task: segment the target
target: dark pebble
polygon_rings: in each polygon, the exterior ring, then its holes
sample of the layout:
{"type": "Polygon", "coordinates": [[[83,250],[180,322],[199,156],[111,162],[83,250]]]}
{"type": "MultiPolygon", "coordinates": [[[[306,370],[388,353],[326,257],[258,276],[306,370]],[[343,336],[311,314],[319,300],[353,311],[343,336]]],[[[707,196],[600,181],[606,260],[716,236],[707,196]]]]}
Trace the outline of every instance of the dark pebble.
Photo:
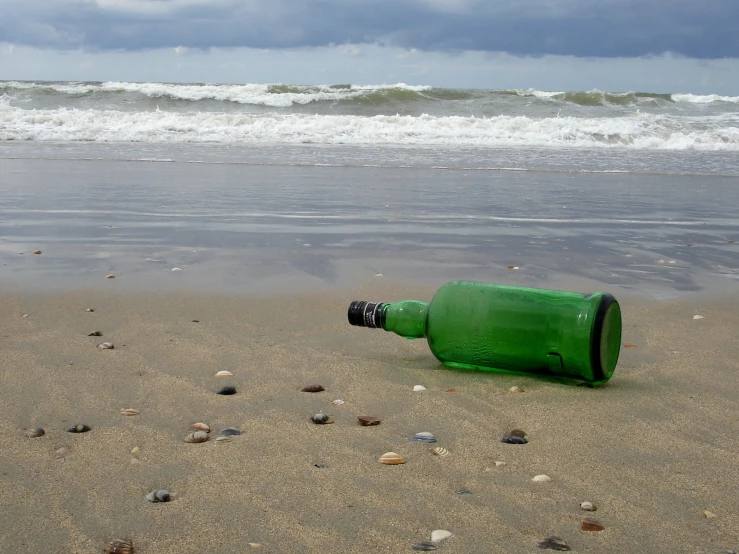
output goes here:
{"type": "Polygon", "coordinates": [[[333,420],[327,415],[320,413],[316,414],[315,414],[311,417],[311,421],[316,424],[328,424],[333,423],[333,420]]]}
{"type": "Polygon", "coordinates": [[[240,435],[241,431],[234,427],[229,427],[223,429],[219,431],[219,435],[226,436],[233,436],[240,435]]]}
{"type": "Polygon", "coordinates": [[[438,548],[433,542],[426,541],[416,544],[412,547],[414,551],[434,551],[438,548]]]}
{"type": "Polygon", "coordinates": [[[523,437],[507,435],[508,436],[504,436],[501,442],[511,444],[527,444],[528,440],[523,437]]]}
{"type": "Polygon", "coordinates": [[[84,433],[90,431],[91,428],[88,425],[84,424],[77,424],[70,426],[67,430],[67,432],[74,433],[84,433]]]}
{"type": "Polygon", "coordinates": [[[232,386],[224,386],[217,391],[217,394],[222,395],[232,395],[236,394],[236,388],[232,386]]]}
{"type": "Polygon", "coordinates": [[[196,319],[190,321],[193,323],[199,323],[200,321],[196,319]]]}
{"type": "Polygon", "coordinates": [[[325,389],[322,385],[318,384],[310,384],[312,385],[307,385],[302,388],[300,392],[307,392],[312,393],[321,392],[325,390],[325,389]]]}
{"type": "Polygon", "coordinates": [[[548,537],[538,543],[537,546],[542,549],[550,549],[558,551],[570,551],[571,549],[569,545],[562,539],[558,537],[552,536],[553,537],[548,537]]]}
{"type": "Polygon", "coordinates": [[[87,336],[103,336],[103,333],[100,331],[92,331],[94,332],[90,332],[87,336]]]}

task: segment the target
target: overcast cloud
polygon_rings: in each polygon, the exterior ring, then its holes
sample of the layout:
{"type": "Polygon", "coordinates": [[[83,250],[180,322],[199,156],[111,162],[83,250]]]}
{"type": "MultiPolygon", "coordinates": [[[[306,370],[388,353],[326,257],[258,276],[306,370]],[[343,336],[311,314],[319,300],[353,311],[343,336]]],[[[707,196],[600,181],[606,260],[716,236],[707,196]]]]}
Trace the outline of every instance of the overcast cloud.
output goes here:
{"type": "Polygon", "coordinates": [[[634,57],[671,52],[689,57],[708,59],[739,57],[739,0],[477,0],[0,0],[0,42],[53,50],[113,51],[134,51],[182,46],[197,49],[246,47],[274,49],[329,46],[335,44],[373,44],[435,52],[473,50],[539,56],[544,54],[608,57],[634,57]]]}

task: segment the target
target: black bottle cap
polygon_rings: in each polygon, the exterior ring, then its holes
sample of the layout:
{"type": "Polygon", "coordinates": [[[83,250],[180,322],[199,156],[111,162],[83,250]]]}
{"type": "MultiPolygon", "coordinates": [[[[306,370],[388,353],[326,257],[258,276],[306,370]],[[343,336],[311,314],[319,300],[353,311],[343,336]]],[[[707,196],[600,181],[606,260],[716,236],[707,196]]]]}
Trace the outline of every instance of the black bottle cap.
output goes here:
{"type": "Polygon", "coordinates": [[[385,321],[385,312],[383,303],[360,301],[352,301],[348,310],[348,320],[351,325],[372,328],[383,328],[385,321]]]}

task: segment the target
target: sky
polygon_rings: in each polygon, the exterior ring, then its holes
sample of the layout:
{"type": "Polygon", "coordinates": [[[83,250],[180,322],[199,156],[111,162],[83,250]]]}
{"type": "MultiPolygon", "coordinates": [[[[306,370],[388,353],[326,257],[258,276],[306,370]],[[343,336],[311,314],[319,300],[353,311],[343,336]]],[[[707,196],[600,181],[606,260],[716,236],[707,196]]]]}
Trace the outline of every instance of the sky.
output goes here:
{"type": "Polygon", "coordinates": [[[713,93],[739,95],[739,0],[396,0],[0,0],[0,80],[72,80],[327,84],[340,83],[369,84],[399,83],[466,88],[536,88],[546,90],[591,90],[713,93]]]}

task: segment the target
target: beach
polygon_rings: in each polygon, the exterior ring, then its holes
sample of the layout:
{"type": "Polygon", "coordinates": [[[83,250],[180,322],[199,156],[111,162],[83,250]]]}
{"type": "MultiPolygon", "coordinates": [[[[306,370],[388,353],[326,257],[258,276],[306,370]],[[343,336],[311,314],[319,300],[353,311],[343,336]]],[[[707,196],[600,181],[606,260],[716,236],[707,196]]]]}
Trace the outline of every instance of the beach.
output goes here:
{"type": "Polygon", "coordinates": [[[341,553],[437,551],[451,553],[536,553],[547,538],[560,537],[574,553],[726,553],[739,550],[735,484],[739,447],[739,286],[739,177],[734,100],[686,95],[449,91],[420,87],[326,89],[110,84],[5,85],[0,132],[0,422],[5,441],[0,459],[0,553],[96,553],[115,539],[131,539],[137,554],[341,553]],[[352,327],[346,318],[350,301],[430,300],[441,285],[456,279],[615,295],[624,315],[619,365],[606,385],[594,389],[527,376],[447,369],[434,358],[425,339],[410,341],[381,330],[352,327]],[[186,442],[196,422],[211,428],[206,442],[186,442]],[[500,440],[514,429],[525,431],[528,444],[509,444],[500,440]],[[169,502],[147,502],[148,493],[168,490],[169,502]],[[390,451],[406,462],[387,466],[378,460],[390,451]],[[435,435],[435,444],[409,440],[423,431],[435,435]],[[585,518],[596,518],[601,531],[581,530],[585,518]],[[380,417],[380,425],[362,426],[357,416],[380,417]],[[219,441],[219,431],[231,427],[241,433],[219,441]],[[312,423],[319,412],[331,417],[332,424],[312,423]],[[439,529],[453,535],[427,545],[439,529]],[[308,385],[322,385],[322,392],[301,392],[308,385]],[[216,394],[229,385],[236,394],[216,394]]]}

